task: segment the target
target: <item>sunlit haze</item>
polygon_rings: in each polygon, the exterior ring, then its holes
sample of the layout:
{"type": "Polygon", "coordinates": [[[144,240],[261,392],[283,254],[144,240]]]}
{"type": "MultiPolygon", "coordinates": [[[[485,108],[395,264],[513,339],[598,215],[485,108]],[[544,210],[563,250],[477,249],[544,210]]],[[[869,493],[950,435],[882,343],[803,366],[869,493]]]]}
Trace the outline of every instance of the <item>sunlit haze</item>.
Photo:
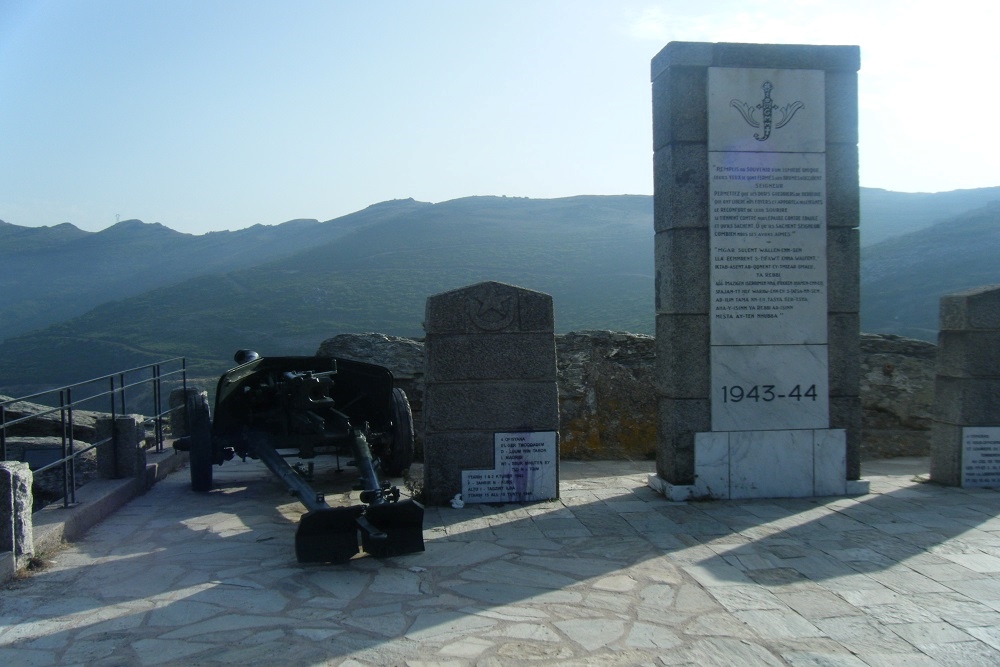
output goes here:
{"type": "Polygon", "coordinates": [[[670,41],[782,43],[860,45],[860,178],[862,186],[909,192],[1000,186],[997,72],[1000,68],[1000,4],[977,1],[835,0],[739,1],[409,1],[5,0],[0,4],[0,220],[32,227],[67,222],[92,232],[132,217],[191,233],[277,223],[296,218],[332,219],[384,200],[410,197],[432,203],[476,194],[545,198],[586,194],[652,194],[650,60],[670,41]]]}

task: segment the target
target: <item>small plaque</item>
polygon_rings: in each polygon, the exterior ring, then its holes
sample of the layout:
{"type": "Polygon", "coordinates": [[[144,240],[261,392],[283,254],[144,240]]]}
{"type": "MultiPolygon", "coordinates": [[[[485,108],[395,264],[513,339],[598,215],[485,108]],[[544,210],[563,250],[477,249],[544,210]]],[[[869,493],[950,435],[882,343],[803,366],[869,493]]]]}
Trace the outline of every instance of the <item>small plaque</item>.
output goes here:
{"type": "Polygon", "coordinates": [[[963,442],[962,471],[961,487],[1000,487],[1000,425],[991,427],[966,427],[962,428],[963,442]]]}
{"type": "Polygon", "coordinates": [[[558,472],[557,431],[536,432],[506,432],[494,434],[494,446],[495,464],[493,470],[462,470],[462,497],[465,502],[482,503],[526,502],[552,499],[558,497],[558,472]]]}

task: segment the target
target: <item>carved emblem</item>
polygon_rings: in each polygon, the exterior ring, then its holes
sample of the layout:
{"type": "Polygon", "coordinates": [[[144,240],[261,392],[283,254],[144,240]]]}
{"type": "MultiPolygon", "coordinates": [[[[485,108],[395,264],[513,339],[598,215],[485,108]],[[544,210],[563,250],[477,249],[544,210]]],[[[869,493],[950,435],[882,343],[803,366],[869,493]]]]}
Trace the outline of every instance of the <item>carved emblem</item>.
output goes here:
{"type": "Polygon", "coordinates": [[[489,331],[496,331],[506,328],[513,322],[515,314],[516,299],[514,294],[502,294],[495,285],[490,285],[478,296],[472,295],[469,299],[469,312],[472,322],[481,329],[489,331]]]}
{"type": "Polygon", "coordinates": [[[763,134],[754,133],[754,138],[760,141],[766,141],[770,136],[772,129],[778,129],[789,123],[797,111],[805,106],[802,101],[795,101],[780,107],[773,102],[771,95],[773,84],[769,81],[765,81],[762,85],[764,96],[761,102],[753,106],[743,101],[735,99],[731,100],[730,105],[739,111],[747,123],[754,128],[763,128],[763,134]],[[761,117],[757,119],[757,111],[761,111],[761,117]]]}

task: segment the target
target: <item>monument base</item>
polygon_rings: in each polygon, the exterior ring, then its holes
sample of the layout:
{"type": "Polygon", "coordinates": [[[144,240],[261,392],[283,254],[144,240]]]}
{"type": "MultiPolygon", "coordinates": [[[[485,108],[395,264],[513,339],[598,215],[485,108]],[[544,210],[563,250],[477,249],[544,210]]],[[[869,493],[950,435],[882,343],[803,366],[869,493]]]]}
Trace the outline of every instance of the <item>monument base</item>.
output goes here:
{"type": "MultiPolygon", "coordinates": [[[[714,496],[706,496],[700,493],[696,485],[675,485],[664,480],[656,474],[650,474],[647,479],[647,484],[650,488],[659,493],[669,500],[675,502],[680,502],[692,500],[702,500],[707,498],[720,499],[729,499],[728,497],[722,498],[714,496]]],[[[870,491],[870,482],[866,480],[847,480],[844,493],[834,495],[855,496],[867,495],[870,491]]]]}
{"type": "Polygon", "coordinates": [[[695,434],[695,483],[691,485],[674,485],[653,474],[647,484],[673,501],[700,499],[780,498],[861,495],[869,492],[868,482],[846,479],[846,431],[842,429],[807,429],[803,430],[711,432],[695,434]]]}

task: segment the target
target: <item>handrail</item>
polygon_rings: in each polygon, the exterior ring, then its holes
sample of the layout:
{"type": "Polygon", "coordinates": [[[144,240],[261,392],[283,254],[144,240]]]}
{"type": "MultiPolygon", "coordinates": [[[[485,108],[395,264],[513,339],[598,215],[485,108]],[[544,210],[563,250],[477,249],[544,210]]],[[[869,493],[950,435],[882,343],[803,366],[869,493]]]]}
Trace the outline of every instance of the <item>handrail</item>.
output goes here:
{"type": "MultiPolygon", "coordinates": [[[[155,363],[127,369],[87,380],[15,398],[0,400],[0,460],[8,460],[7,440],[14,427],[33,420],[42,419],[58,413],[61,447],[61,457],[36,469],[35,475],[62,467],[63,507],[75,506],[77,484],[76,465],[78,458],[83,454],[115,440],[118,434],[113,428],[111,437],[92,443],[81,449],[77,449],[75,430],[77,423],[74,415],[83,405],[102,399],[107,400],[108,415],[114,424],[115,417],[128,413],[127,393],[130,389],[133,401],[144,386],[150,389],[140,400],[147,399],[152,415],[144,417],[144,424],[153,424],[156,452],[163,452],[164,438],[163,423],[174,409],[162,410],[163,384],[175,382],[186,390],[187,386],[186,358],[174,357],[155,363]],[[7,414],[19,403],[41,404],[47,408],[8,420],[7,414]]],[[[112,446],[112,451],[117,455],[117,446],[112,446]]]]}

